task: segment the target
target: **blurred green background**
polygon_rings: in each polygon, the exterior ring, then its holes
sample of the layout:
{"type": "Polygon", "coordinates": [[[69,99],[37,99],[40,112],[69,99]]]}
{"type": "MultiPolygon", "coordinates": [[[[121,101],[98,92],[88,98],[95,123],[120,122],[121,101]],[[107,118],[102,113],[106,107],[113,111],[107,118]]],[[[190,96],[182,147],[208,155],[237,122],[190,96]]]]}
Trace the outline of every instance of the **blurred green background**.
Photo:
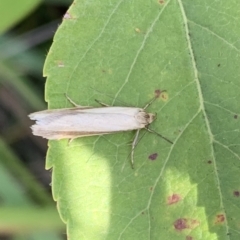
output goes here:
{"type": "Polygon", "coordinates": [[[29,127],[31,123],[27,116],[29,113],[47,108],[47,106],[44,100],[44,89],[45,79],[42,75],[42,71],[46,55],[51,44],[53,36],[64,15],[72,1],[68,0],[48,0],[44,1],[36,0],[23,0],[19,1],[11,0],[0,1],[0,11],[1,15],[0,30],[0,92],[0,130],[1,134],[0,143],[0,234],[0,240],[7,239],[26,239],[30,240],[35,239],[48,240],[66,239],[65,227],[58,215],[56,204],[52,199],[50,186],[51,182],[51,172],[45,170],[45,159],[47,147],[47,141],[33,136],[29,127]]]}

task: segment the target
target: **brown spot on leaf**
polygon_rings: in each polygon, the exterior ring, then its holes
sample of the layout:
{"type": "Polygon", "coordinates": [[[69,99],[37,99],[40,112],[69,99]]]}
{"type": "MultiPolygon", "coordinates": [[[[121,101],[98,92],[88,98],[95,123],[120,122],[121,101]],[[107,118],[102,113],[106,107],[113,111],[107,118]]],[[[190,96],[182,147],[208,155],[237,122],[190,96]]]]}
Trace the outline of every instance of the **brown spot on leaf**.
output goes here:
{"type": "Polygon", "coordinates": [[[174,226],[176,230],[181,231],[185,229],[193,229],[197,227],[198,225],[199,227],[199,223],[198,221],[194,219],[180,218],[178,219],[174,222],[174,226]]]}
{"type": "Polygon", "coordinates": [[[190,228],[189,227],[187,223],[187,219],[185,218],[181,218],[179,219],[178,219],[174,222],[174,226],[176,230],[182,231],[184,229],[190,228]]]}
{"type": "Polygon", "coordinates": [[[155,159],[159,156],[158,155],[157,153],[152,153],[154,154],[149,155],[148,159],[153,160],[157,160],[155,159]]]}
{"type": "Polygon", "coordinates": [[[161,97],[160,98],[165,101],[168,100],[168,95],[166,90],[164,90],[156,89],[155,92],[155,97],[157,98],[161,97]]]}
{"type": "Polygon", "coordinates": [[[188,235],[186,236],[186,240],[193,240],[193,237],[188,235]]]}
{"type": "Polygon", "coordinates": [[[208,164],[212,164],[212,161],[210,160],[207,161],[208,164]]]}
{"type": "Polygon", "coordinates": [[[156,89],[155,92],[155,97],[158,98],[160,96],[161,92],[161,90],[160,89],[156,89]]]}
{"type": "Polygon", "coordinates": [[[170,205],[174,204],[180,201],[181,199],[180,195],[178,194],[172,194],[172,195],[168,197],[168,199],[167,204],[170,205]]]}
{"type": "Polygon", "coordinates": [[[224,214],[219,214],[215,216],[217,217],[216,218],[215,223],[217,224],[221,223],[225,221],[225,217],[224,214]]]}
{"type": "Polygon", "coordinates": [[[238,117],[238,115],[236,113],[234,116],[234,119],[237,119],[238,117]]]}
{"type": "Polygon", "coordinates": [[[216,66],[220,67],[222,65],[220,63],[216,66]]]}
{"type": "Polygon", "coordinates": [[[164,0],[159,0],[160,5],[161,4],[164,4],[164,0]]]}
{"type": "Polygon", "coordinates": [[[233,192],[234,196],[239,197],[240,196],[240,192],[239,191],[235,191],[233,192]]]}

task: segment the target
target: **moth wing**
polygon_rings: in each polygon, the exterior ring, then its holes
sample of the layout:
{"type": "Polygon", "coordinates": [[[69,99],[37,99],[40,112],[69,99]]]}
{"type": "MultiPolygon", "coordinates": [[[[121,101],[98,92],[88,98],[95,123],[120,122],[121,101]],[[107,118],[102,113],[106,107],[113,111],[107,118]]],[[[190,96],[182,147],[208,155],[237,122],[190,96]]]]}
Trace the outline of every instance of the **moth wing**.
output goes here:
{"type": "Polygon", "coordinates": [[[32,127],[33,135],[40,136],[47,139],[51,140],[70,139],[70,141],[77,138],[84,137],[93,136],[111,134],[115,132],[100,132],[102,133],[96,132],[77,132],[77,131],[73,133],[74,132],[61,131],[57,131],[45,130],[37,127],[37,125],[33,125],[32,127]]]}
{"type": "Polygon", "coordinates": [[[81,109],[83,108],[77,108],[50,110],[42,111],[34,113],[29,116],[32,120],[36,120],[36,123],[32,126],[33,134],[39,136],[49,139],[74,138],[87,136],[100,135],[114,133],[122,131],[129,131],[145,127],[146,124],[141,123],[136,120],[136,113],[140,110],[135,108],[112,107],[81,109]]]}
{"type": "Polygon", "coordinates": [[[32,113],[28,115],[31,120],[38,120],[49,116],[52,115],[52,116],[56,115],[60,115],[60,114],[64,115],[68,114],[77,110],[84,110],[91,109],[94,107],[88,106],[83,106],[79,107],[70,108],[60,109],[53,109],[40,111],[32,113]]]}

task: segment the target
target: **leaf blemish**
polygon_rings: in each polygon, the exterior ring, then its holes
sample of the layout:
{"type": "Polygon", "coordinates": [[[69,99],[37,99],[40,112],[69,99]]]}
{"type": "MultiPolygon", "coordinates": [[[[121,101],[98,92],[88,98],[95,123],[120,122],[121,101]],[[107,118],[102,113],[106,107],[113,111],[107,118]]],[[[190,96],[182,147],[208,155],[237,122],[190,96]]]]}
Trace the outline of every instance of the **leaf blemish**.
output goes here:
{"type": "Polygon", "coordinates": [[[140,33],[142,31],[138,28],[135,28],[135,32],[140,33]]]}
{"type": "Polygon", "coordinates": [[[222,214],[218,214],[216,217],[216,221],[215,222],[216,224],[221,223],[225,221],[225,216],[222,214]]]}
{"type": "Polygon", "coordinates": [[[72,17],[69,12],[66,12],[63,17],[63,19],[72,19],[72,17]]]}
{"type": "Polygon", "coordinates": [[[155,91],[155,95],[157,99],[160,95],[162,91],[160,89],[156,89],[155,91]]]}
{"type": "Polygon", "coordinates": [[[158,155],[157,153],[152,153],[154,154],[149,155],[148,159],[153,160],[157,160],[155,159],[159,156],[158,155]]]}
{"type": "Polygon", "coordinates": [[[194,219],[180,218],[178,219],[174,222],[174,226],[176,230],[181,231],[185,229],[193,229],[197,227],[198,225],[199,227],[199,221],[198,221],[194,219]]]}
{"type": "Polygon", "coordinates": [[[213,162],[210,160],[208,160],[207,163],[210,164],[213,162]]]}
{"type": "Polygon", "coordinates": [[[238,115],[236,113],[234,116],[234,119],[237,119],[238,117],[238,115]]]}
{"type": "Polygon", "coordinates": [[[160,5],[161,4],[164,4],[164,0],[159,0],[160,5]]]}
{"type": "Polygon", "coordinates": [[[167,101],[169,97],[168,98],[168,93],[166,91],[162,91],[161,95],[160,93],[160,97],[163,101],[167,101]]]}
{"type": "Polygon", "coordinates": [[[186,235],[186,240],[193,240],[193,237],[188,235],[187,237],[186,235]]]}
{"type": "Polygon", "coordinates": [[[163,101],[167,101],[168,99],[168,95],[166,90],[164,90],[156,89],[155,92],[155,97],[157,98],[161,97],[159,98],[163,100],[163,101]]]}
{"type": "Polygon", "coordinates": [[[235,191],[233,192],[234,196],[239,197],[240,196],[240,192],[239,191],[235,191]]]}
{"type": "Polygon", "coordinates": [[[187,219],[185,218],[179,218],[181,219],[177,219],[174,223],[174,225],[175,229],[180,231],[184,229],[189,228],[189,226],[187,224],[187,219]]]}
{"type": "Polygon", "coordinates": [[[168,199],[167,204],[170,205],[174,204],[180,201],[181,199],[180,195],[178,194],[172,194],[172,195],[168,197],[168,199]]]}
{"type": "Polygon", "coordinates": [[[58,61],[58,67],[64,67],[65,66],[63,62],[62,61],[58,61]]]}

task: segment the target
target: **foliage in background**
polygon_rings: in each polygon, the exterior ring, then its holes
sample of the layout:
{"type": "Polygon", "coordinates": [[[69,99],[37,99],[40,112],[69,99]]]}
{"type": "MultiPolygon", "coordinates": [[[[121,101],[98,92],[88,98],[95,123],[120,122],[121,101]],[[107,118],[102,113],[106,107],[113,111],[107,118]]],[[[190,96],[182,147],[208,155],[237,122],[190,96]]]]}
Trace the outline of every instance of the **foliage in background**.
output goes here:
{"type": "Polygon", "coordinates": [[[42,75],[42,67],[53,36],[70,1],[51,1],[27,0],[15,1],[0,1],[1,24],[0,22],[0,97],[0,131],[1,135],[0,144],[0,196],[1,200],[0,213],[0,239],[7,237],[13,239],[38,239],[55,240],[64,239],[60,236],[64,231],[63,225],[59,218],[55,204],[52,200],[49,183],[51,183],[51,173],[44,170],[44,166],[46,151],[46,141],[39,139],[33,137],[29,128],[30,122],[27,116],[30,112],[46,108],[46,104],[43,99],[44,93],[44,86],[45,80],[42,75]]]}
{"type": "Polygon", "coordinates": [[[13,0],[10,0],[6,1],[1,1],[0,4],[0,14],[1,18],[0,27],[0,33],[1,33],[9,29],[15,24],[17,23],[28,14],[33,11],[33,9],[37,7],[41,1],[42,0],[25,0],[17,1],[13,0]]]}

